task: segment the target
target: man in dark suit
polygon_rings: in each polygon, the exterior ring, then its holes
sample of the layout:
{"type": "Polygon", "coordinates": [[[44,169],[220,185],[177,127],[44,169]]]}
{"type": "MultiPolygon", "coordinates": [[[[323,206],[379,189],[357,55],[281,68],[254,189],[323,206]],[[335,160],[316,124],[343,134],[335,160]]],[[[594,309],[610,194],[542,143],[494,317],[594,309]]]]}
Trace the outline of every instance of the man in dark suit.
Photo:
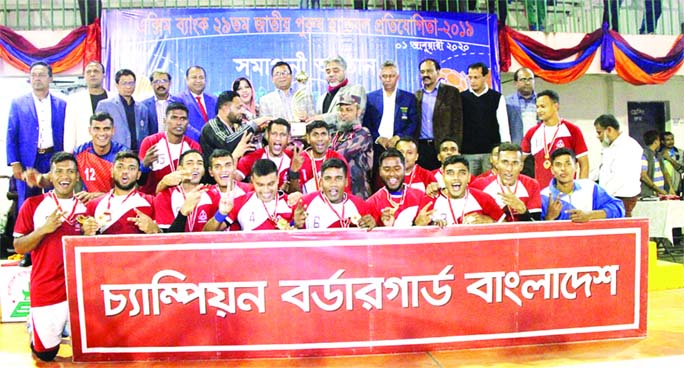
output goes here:
{"type": "MultiPolygon", "coordinates": [[[[366,112],[363,119],[363,126],[370,130],[374,143],[373,176],[377,176],[378,164],[378,159],[383,151],[394,146],[400,138],[413,136],[418,122],[417,107],[415,95],[407,91],[397,89],[397,84],[400,77],[397,65],[392,61],[384,61],[379,75],[383,88],[372,92],[367,95],[366,112]]],[[[373,184],[377,180],[372,180],[373,184]]]]}
{"type": "Polygon", "coordinates": [[[157,126],[149,124],[149,113],[146,106],[141,103],[136,103],[132,96],[135,90],[136,84],[136,76],[130,69],[120,69],[115,75],[116,86],[118,94],[105,100],[100,101],[97,106],[96,112],[106,112],[110,114],[114,120],[114,131],[113,140],[129,148],[136,153],[139,149],[139,146],[143,139],[148,136],[157,132],[157,126]]]}
{"type": "Polygon", "coordinates": [[[417,104],[417,114],[419,123],[414,133],[414,137],[418,140],[418,147],[419,155],[418,164],[425,169],[433,170],[441,166],[437,158],[437,146],[441,139],[448,136],[456,138],[459,148],[462,144],[463,130],[463,111],[460,92],[456,87],[447,84],[439,77],[440,63],[433,59],[425,59],[419,65],[423,88],[416,92],[417,104]]]}
{"type": "Polygon", "coordinates": [[[65,101],[49,93],[49,87],[52,80],[52,67],[44,62],[40,61],[31,64],[29,81],[33,92],[14,99],[11,104],[9,113],[7,137],[7,162],[12,168],[18,196],[16,209],[19,209],[27,197],[42,193],[36,183],[40,181],[39,173],[47,173],[50,169],[50,160],[54,152],[63,150],[64,121],[66,106],[65,101]]]}
{"type": "Polygon", "coordinates": [[[186,132],[186,136],[196,141],[199,141],[202,128],[206,122],[216,116],[217,110],[216,102],[217,98],[210,94],[204,93],[206,85],[206,71],[200,66],[192,66],[186,70],[186,84],[188,88],[179,94],[178,98],[188,107],[189,113],[188,117],[189,123],[186,132]]]}
{"type": "Polygon", "coordinates": [[[158,132],[166,131],[164,124],[164,118],[166,113],[166,109],[169,104],[175,102],[183,102],[179,99],[170,95],[170,90],[171,76],[168,72],[162,71],[154,71],[149,79],[155,95],[141,102],[147,107],[149,114],[149,121],[151,126],[156,126],[158,132]]]}

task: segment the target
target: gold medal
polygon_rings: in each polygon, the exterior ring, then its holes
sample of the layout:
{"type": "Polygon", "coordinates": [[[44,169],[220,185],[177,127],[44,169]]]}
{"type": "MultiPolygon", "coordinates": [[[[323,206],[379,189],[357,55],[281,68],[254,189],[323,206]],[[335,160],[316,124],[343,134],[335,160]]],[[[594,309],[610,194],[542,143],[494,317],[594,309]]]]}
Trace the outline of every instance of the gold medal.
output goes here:
{"type": "Polygon", "coordinates": [[[362,217],[358,214],[354,214],[356,215],[352,215],[349,219],[350,222],[356,226],[358,226],[359,221],[361,218],[362,217]]]}
{"type": "Polygon", "coordinates": [[[546,159],[543,164],[543,166],[545,169],[549,169],[551,167],[551,163],[550,160],[546,159]]]}
{"type": "Polygon", "coordinates": [[[281,217],[280,216],[276,222],[276,224],[277,228],[281,230],[291,230],[291,228],[289,222],[285,219],[281,217]]]}
{"type": "Polygon", "coordinates": [[[83,215],[78,215],[76,219],[76,220],[79,224],[83,225],[87,219],[87,217],[83,215]]]}

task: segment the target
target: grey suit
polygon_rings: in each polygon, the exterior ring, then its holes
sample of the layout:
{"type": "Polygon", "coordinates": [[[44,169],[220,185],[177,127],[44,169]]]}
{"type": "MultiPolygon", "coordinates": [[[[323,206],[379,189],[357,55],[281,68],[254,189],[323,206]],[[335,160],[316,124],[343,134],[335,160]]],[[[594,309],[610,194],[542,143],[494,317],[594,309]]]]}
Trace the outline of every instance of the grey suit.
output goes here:
{"type": "MultiPolygon", "coordinates": [[[[96,112],[106,112],[110,114],[114,120],[114,125],[115,131],[113,136],[113,140],[127,147],[132,147],[131,143],[131,132],[129,128],[123,103],[119,94],[104,100],[100,101],[96,108],[96,112]]],[[[144,138],[152,134],[157,133],[157,126],[149,123],[149,113],[147,107],[141,102],[134,103],[136,128],[135,134],[136,144],[138,148],[144,138]]]]}

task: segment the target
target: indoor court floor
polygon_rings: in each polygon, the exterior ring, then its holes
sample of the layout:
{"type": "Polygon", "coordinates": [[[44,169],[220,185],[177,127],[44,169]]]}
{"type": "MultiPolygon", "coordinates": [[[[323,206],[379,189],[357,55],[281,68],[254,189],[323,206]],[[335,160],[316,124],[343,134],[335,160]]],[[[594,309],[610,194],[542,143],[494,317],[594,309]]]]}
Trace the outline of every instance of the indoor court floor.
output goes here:
{"type": "Polygon", "coordinates": [[[452,351],[439,351],[405,354],[279,359],[201,361],[102,363],[72,363],[71,358],[71,348],[67,345],[62,345],[57,361],[51,364],[35,361],[28,346],[28,337],[24,323],[0,323],[0,367],[99,367],[235,367],[271,368],[290,367],[390,367],[394,368],[433,367],[630,367],[655,367],[659,368],[684,367],[684,289],[649,292],[648,323],[648,336],[644,338],[514,347],[452,351]]]}

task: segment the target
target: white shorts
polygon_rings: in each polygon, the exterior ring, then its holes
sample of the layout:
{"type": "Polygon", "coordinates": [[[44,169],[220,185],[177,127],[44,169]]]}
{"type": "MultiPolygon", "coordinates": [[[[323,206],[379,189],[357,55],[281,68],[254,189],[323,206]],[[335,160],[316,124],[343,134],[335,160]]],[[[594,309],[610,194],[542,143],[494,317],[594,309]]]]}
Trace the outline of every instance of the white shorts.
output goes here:
{"type": "Polygon", "coordinates": [[[68,301],[64,301],[56,304],[39,307],[31,307],[29,318],[29,332],[33,346],[35,351],[40,352],[53,349],[60,346],[63,330],[68,329],[69,317],[68,301]]]}

